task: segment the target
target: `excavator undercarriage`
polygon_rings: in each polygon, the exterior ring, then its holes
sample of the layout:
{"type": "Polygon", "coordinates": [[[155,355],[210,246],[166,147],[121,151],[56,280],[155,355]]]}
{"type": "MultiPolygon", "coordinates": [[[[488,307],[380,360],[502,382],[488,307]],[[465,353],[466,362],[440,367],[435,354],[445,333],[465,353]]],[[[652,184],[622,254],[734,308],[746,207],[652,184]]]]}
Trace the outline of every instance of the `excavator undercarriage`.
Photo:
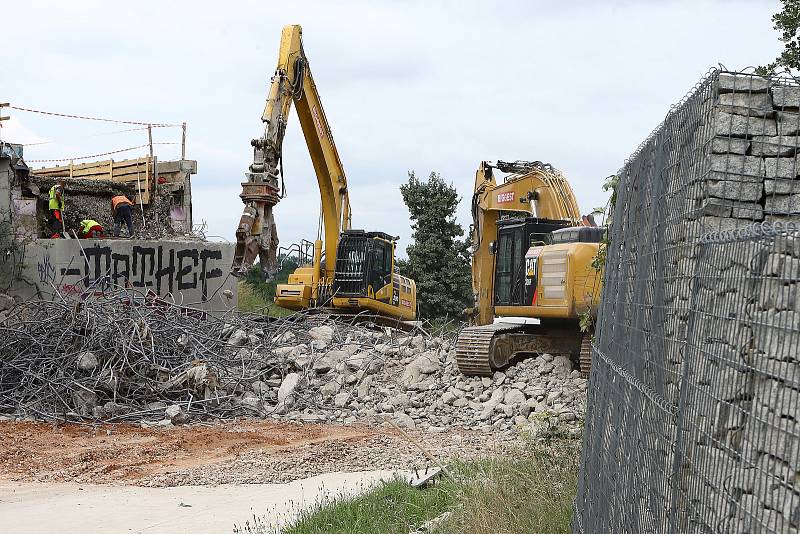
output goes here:
{"type": "MultiPolygon", "coordinates": [[[[456,359],[459,370],[464,374],[470,376],[491,376],[495,370],[501,369],[510,363],[512,359],[528,355],[548,353],[554,355],[562,354],[568,357],[579,366],[582,374],[588,376],[591,361],[582,356],[583,341],[576,324],[569,322],[555,324],[529,324],[497,323],[489,325],[466,327],[459,335],[456,346],[456,359]]],[[[582,338],[589,339],[589,335],[582,338]]]]}

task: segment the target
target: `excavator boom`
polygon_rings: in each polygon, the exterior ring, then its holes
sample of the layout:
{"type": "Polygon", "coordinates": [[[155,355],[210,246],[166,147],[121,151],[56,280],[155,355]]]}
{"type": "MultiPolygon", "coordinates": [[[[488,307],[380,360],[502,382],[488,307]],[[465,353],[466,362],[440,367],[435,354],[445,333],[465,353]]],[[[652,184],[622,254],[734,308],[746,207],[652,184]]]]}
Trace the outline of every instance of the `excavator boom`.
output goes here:
{"type": "Polygon", "coordinates": [[[282,146],[290,108],[294,104],[311,158],[320,189],[325,242],[326,271],[320,276],[333,276],[339,232],[350,228],[351,220],[346,178],[302,45],[302,31],[299,25],[291,25],[283,28],[278,57],[278,64],[272,79],[262,118],[265,134],[251,141],[254,154],[241,195],[245,208],[236,232],[237,244],[232,270],[234,274],[245,275],[258,256],[264,276],[271,278],[277,269],[277,252],[279,241],[272,211],[283,193],[279,183],[282,179],[282,146]]]}
{"type": "Polygon", "coordinates": [[[270,278],[277,269],[278,238],[272,210],[283,195],[282,146],[290,108],[294,106],[300,123],[319,186],[321,213],[321,234],[313,243],[306,241],[299,247],[301,264],[289,277],[287,283],[276,286],[276,304],[296,311],[314,307],[334,307],[340,312],[359,314],[365,310],[395,320],[413,319],[416,314],[416,287],[414,281],[394,273],[394,254],[396,238],[382,232],[368,232],[352,229],[347,179],[304,51],[301,26],[294,25],[283,28],[277,64],[262,117],[265,134],[251,142],[255,153],[240,196],[246,205],[236,233],[237,242],[232,272],[240,276],[246,274],[258,256],[264,277],[270,278]],[[313,244],[313,254],[305,253],[313,244]]]}

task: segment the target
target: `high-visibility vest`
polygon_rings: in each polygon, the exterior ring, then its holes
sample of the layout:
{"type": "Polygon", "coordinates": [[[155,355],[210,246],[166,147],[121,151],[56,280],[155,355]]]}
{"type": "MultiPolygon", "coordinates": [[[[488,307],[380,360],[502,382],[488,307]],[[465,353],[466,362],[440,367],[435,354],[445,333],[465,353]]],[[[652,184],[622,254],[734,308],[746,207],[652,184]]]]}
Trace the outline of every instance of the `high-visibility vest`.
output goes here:
{"type": "Polygon", "coordinates": [[[63,191],[61,191],[62,195],[60,203],[56,196],[56,189],[60,187],[56,183],[49,191],[49,210],[63,210],[64,204],[63,191]]]}
{"type": "Polygon", "coordinates": [[[88,233],[90,229],[94,227],[95,226],[101,226],[102,229],[102,227],[97,221],[88,219],[87,220],[83,220],[80,222],[81,228],[81,233],[84,234],[88,233]]]}
{"type": "Polygon", "coordinates": [[[112,206],[113,210],[116,210],[118,205],[121,204],[125,204],[132,205],[131,201],[125,196],[123,195],[117,195],[112,198],[112,206]]]}

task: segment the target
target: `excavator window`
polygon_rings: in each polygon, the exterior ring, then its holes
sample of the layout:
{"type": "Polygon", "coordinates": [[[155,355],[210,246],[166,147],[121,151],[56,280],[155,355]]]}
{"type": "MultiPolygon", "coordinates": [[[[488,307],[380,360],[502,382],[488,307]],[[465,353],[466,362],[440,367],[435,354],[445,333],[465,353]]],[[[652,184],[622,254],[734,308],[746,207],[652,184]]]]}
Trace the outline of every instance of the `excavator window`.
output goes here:
{"type": "Polygon", "coordinates": [[[334,278],[334,291],[338,296],[361,297],[368,297],[370,285],[374,294],[380,289],[391,282],[393,251],[393,247],[391,242],[362,231],[353,230],[342,234],[337,250],[337,257],[334,278]]]}
{"type": "Polygon", "coordinates": [[[521,302],[523,297],[524,269],[524,255],[529,247],[525,240],[524,226],[518,226],[504,229],[500,232],[497,256],[495,299],[497,305],[509,305],[521,302]]]}
{"type": "Polygon", "coordinates": [[[526,305],[526,294],[525,283],[526,279],[525,260],[525,255],[529,248],[535,244],[551,244],[556,233],[569,226],[570,221],[563,221],[540,219],[533,217],[520,217],[513,219],[508,219],[498,222],[498,235],[497,248],[495,256],[495,305],[526,305]]]}
{"type": "Polygon", "coordinates": [[[373,258],[370,273],[370,283],[375,293],[389,283],[391,275],[392,255],[391,244],[381,240],[373,239],[373,258]]]}
{"type": "Polygon", "coordinates": [[[552,233],[552,241],[554,244],[565,243],[600,243],[606,228],[600,227],[584,227],[571,227],[557,230],[552,233]]]}

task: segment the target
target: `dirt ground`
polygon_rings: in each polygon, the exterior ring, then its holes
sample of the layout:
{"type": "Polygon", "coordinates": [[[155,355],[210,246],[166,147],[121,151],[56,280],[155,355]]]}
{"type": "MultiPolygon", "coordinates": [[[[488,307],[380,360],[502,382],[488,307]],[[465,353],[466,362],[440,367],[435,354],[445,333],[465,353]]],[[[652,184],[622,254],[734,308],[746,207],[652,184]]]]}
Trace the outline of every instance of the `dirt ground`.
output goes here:
{"type": "MultiPolygon", "coordinates": [[[[91,426],[70,424],[64,425],[36,422],[0,422],[0,480],[39,482],[74,482],[158,486],[272,483],[286,482],[324,473],[360,471],[375,469],[407,469],[427,463],[424,455],[407,439],[391,428],[356,426],[300,424],[259,420],[239,420],[209,425],[198,425],[170,428],[143,428],[136,425],[120,424],[91,426]]],[[[442,434],[411,433],[414,439],[438,458],[472,458],[496,453],[506,447],[513,446],[513,441],[488,434],[453,430],[442,434]]]]}

